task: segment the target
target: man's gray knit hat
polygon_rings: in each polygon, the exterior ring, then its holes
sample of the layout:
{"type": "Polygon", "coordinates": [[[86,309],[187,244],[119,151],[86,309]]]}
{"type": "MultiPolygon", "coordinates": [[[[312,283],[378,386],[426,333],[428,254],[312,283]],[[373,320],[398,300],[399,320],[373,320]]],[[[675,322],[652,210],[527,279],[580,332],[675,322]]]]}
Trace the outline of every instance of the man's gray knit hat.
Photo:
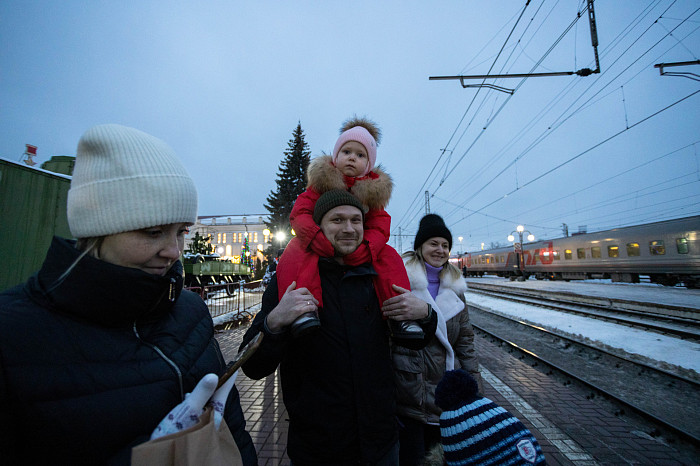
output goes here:
{"type": "Polygon", "coordinates": [[[160,225],[175,223],[195,223],[197,211],[197,193],[194,183],[170,147],[163,141],[136,129],[114,124],[94,126],[84,133],[78,144],[76,160],[67,202],[67,214],[70,230],[74,237],[81,238],[103,236],[160,225]]]}
{"type": "Polygon", "coordinates": [[[359,199],[347,191],[339,189],[327,191],[320,196],[315,205],[313,215],[313,219],[315,223],[320,225],[322,218],[327,212],[336,207],[343,205],[348,205],[356,207],[362,212],[364,220],[365,209],[359,199]]]}

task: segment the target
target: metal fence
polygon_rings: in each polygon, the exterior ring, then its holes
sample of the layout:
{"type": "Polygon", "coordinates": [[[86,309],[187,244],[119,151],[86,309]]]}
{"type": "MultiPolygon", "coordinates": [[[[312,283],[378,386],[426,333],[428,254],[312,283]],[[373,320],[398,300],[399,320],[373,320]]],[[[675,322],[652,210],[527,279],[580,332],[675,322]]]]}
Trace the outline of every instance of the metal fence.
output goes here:
{"type": "Polygon", "coordinates": [[[190,287],[186,288],[199,294],[208,306],[212,317],[216,317],[224,315],[231,314],[231,320],[238,320],[250,318],[257,310],[257,306],[261,303],[262,295],[264,291],[264,287],[261,279],[247,283],[243,282],[228,284],[223,284],[209,285],[201,287],[190,287]]]}

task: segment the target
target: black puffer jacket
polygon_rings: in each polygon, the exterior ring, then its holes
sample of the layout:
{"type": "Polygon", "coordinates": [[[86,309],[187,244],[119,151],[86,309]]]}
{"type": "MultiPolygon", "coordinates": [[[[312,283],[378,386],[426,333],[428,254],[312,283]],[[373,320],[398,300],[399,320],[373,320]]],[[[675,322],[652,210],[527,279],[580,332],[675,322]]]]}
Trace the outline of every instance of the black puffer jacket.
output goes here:
{"type": "MultiPolygon", "coordinates": [[[[59,286],[57,279],[79,255],[72,242],[55,237],[41,270],[25,284],[0,294],[0,463],[8,464],[129,464],[132,447],[147,440],[159,422],[206,373],[222,373],[226,365],[213,334],[212,320],[205,305],[197,295],[182,289],[182,265],[178,262],[163,278],[139,270],[117,266],[86,256],[59,286]]],[[[237,391],[234,387],[227,402],[225,418],[247,465],[257,464],[254,446],[246,431],[237,391]]]]}
{"type": "MultiPolygon", "coordinates": [[[[387,323],[382,318],[371,279],[375,272],[371,266],[347,267],[328,259],[320,259],[319,265],[324,304],[319,316],[322,325],[317,333],[294,340],[289,334],[266,334],[259,349],[242,367],[250,378],[259,379],[273,373],[280,363],[283,398],[289,415],[288,455],[295,464],[372,464],[385,455],[399,438],[395,414],[395,398],[387,323]]],[[[264,319],[278,303],[278,282],[274,276],[263,297],[262,309],[244,337],[243,345],[264,329],[264,319]]],[[[433,318],[424,328],[427,335],[424,345],[434,334],[437,319],[433,318]]]]}

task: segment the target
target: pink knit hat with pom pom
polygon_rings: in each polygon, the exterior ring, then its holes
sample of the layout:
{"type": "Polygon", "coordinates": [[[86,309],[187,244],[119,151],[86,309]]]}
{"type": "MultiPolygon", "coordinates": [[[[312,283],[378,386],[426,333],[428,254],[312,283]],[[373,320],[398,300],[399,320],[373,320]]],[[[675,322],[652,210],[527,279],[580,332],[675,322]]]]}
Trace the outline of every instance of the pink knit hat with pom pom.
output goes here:
{"type": "Polygon", "coordinates": [[[335,165],[340,150],[344,144],[350,141],[355,141],[363,145],[367,151],[368,159],[368,164],[365,171],[359,176],[365,176],[374,168],[376,161],[376,156],[378,139],[381,135],[381,133],[374,123],[368,120],[364,119],[353,118],[345,122],[344,128],[347,128],[349,124],[354,125],[341,133],[333,149],[332,160],[335,165]],[[373,136],[367,128],[368,127],[373,130],[377,137],[373,136]]]}

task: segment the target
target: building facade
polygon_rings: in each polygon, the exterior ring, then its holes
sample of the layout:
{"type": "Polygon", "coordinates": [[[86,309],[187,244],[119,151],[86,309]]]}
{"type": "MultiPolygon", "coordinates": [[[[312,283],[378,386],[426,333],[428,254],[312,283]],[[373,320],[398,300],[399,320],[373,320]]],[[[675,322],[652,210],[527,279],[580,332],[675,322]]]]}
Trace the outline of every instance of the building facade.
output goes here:
{"type": "Polygon", "coordinates": [[[225,216],[200,216],[190,230],[185,239],[185,249],[188,249],[193,237],[196,233],[205,238],[211,238],[211,244],[218,255],[227,260],[231,260],[235,263],[245,263],[245,258],[243,252],[247,239],[249,256],[253,265],[255,265],[255,259],[259,259],[261,264],[264,260],[264,250],[271,245],[272,235],[267,228],[264,215],[250,215],[246,216],[236,215],[227,215],[225,216]]]}

